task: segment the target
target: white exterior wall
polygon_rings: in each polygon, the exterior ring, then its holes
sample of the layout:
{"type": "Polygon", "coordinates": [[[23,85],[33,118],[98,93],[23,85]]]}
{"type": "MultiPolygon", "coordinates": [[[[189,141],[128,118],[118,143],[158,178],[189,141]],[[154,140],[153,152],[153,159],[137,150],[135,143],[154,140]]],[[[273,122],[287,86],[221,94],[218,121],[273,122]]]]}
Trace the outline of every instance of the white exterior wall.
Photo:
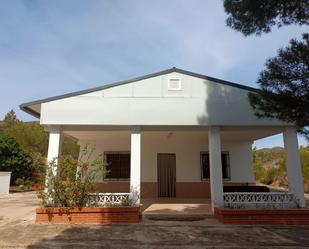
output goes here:
{"type": "Polygon", "coordinates": [[[223,125],[283,125],[279,121],[263,119],[257,119],[254,114],[247,97],[248,91],[238,88],[174,72],[172,73],[126,84],[90,93],[43,103],[41,107],[41,124],[63,124],[76,125],[80,124],[105,125],[223,125]],[[172,77],[181,79],[182,90],[178,91],[174,91],[168,90],[168,79],[172,77]]]}
{"type": "Polygon", "coordinates": [[[0,172],[0,194],[9,194],[10,182],[11,176],[11,172],[0,172]]]}
{"type": "MultiPolygon", "coordinates": [[[[157,182],[157,153],[176,153],[176,182],[201,182],[200,151],[208,151],[208,143],[207,132],[203,133],[193,132],[141,132],[141,182],[157,182]]],[[[252,157],[251,142],[222,142],[222,151],[228,151],[230,156],[230,162],[231,178],[230,182],[245,182],[254,183],[254,175],[252,163],[252,157]]],[[[130,151],[130,134],[127,132],[116,132],[118,133],[109,132],[102,136],[96,141],[80,141],[80,145],[90,144],[95,144],[96,149],[92,157],[93,159],[107,151],[130,151]]]]}

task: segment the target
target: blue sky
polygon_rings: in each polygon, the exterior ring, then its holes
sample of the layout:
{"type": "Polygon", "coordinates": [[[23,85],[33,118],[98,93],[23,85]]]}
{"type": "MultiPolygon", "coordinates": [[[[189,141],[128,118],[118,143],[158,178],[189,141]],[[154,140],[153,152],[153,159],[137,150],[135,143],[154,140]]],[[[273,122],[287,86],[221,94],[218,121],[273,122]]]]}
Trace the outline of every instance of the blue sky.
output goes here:
{"type": "MultiPolygon", "coordinates": [[[[18,105],[25,102],[87,88],[154,72],[175,66],[180,68],[247,85],[257,87],[255,83],[259,72],[262,70],[266,59],[275,55],[279,47],[286,46],[291,38],[299,38],[306,28],[291,26],[273,30],[272,33],[257,37],[253,36],[247,37],[225,26],[226,15],[224,11],[222,1],[202,0],[149,1],[137,0],[90,1],[66,0],[41,1],[31,0],[1,0],[0,8],[0,120],[11,109],[15,110],[19,118],[26,120],[34,120],[31,116],[18,110],[18,105]]],[[[255,143],[259,147],[282,146],[282,136],[275,136],[255,143]]],[[[300,144],[306,144],[304,139],[300,137],[300,144]]]]}

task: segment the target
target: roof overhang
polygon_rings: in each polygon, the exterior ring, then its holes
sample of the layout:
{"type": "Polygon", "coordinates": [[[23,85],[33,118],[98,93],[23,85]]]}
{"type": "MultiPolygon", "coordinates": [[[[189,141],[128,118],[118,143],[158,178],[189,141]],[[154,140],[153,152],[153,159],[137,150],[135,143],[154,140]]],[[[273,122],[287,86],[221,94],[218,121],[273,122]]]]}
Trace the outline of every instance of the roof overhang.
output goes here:
{"type": "Polygon", "coordinates": [[[31,104],[31,102],[27,103],[26,103],[19,105],[20,109],[33,116],[37,118],[40,118],[40,115],[41,103],[35,104],[31,104]]]}

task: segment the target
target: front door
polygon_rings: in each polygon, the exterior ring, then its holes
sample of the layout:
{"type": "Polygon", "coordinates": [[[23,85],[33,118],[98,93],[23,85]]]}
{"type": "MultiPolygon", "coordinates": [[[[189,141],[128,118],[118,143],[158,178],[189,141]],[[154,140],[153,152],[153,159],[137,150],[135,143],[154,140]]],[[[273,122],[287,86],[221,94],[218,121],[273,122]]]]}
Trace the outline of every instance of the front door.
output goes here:
{"type": "Polygon", "coordinates": [[[176,154],[168,154],[164,153],[164,154],[161,153],[157,155],[157,160],[158,192],[158,196],[161,197],[176,197],[176,154]]]}

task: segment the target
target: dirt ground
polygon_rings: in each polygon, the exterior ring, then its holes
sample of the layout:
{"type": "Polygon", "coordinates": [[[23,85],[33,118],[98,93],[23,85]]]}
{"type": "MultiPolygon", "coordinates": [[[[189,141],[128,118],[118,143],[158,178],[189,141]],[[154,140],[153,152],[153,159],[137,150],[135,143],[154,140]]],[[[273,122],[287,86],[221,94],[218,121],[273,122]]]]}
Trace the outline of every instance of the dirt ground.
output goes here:
{"type": "Polygon", "coordinates": [[[34,208],[38,205],[38,201],[34,192],[31,193],[15,194],[5,198],[0,195],[0,248],[309,248],[309,226],[262,226],[240,225],[227,225],[221,224],[212,218],[208,218],[198,221],[157,221],[145,219],[138,224],[86,225],[50,225],[34,224],[34,208]]]}

